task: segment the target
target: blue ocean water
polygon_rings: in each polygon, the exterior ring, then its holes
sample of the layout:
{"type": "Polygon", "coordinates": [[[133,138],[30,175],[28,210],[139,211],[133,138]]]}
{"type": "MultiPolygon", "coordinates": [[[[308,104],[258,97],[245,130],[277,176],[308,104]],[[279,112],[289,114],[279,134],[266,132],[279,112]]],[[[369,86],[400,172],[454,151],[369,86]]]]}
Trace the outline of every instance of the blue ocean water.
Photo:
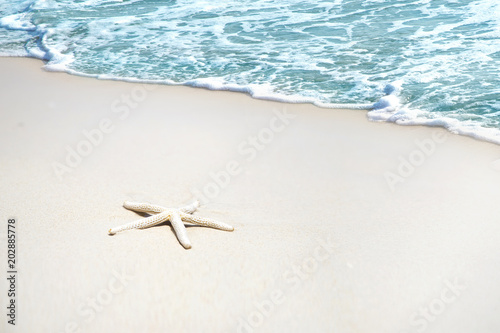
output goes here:
{"type": "Polygon", "coordinates": [[[46,69],[105,78],[189,85],[248,92],[255,97],[294,102],[310,102],[323,107],[344,107],[370,109],[370,119],[409,125],[443,126],[456,133],[472,136],[500,144],[500,0],[336,0],[330,1],[294,0],[186,1],[162,0],[36,0],[26,1],[0,0],[0,55],[34,57],[46,60],[46,69]]]}

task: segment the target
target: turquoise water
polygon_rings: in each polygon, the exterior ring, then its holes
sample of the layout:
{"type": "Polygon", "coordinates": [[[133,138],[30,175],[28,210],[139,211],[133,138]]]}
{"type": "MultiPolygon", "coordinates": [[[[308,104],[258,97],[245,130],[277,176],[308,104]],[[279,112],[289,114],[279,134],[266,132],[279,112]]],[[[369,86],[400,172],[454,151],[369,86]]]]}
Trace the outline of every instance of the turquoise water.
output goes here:
{"type": "Polygon", "coordinates": [[[500,1],[381,0],[292,1],[288,0],[216,1],[64,1],[60,0],[12,1],[0,0],[0,56],[28,56],[47,60],[46,69],[106,78],[198,86],[247,92],[255,97],[294,102],[311,102],[323,107],[345,107],[371,109],[368,115],[373,120],[394,122],[407,125],[416,124],[445,127],[454,132],[500,143],[500,1]]]}

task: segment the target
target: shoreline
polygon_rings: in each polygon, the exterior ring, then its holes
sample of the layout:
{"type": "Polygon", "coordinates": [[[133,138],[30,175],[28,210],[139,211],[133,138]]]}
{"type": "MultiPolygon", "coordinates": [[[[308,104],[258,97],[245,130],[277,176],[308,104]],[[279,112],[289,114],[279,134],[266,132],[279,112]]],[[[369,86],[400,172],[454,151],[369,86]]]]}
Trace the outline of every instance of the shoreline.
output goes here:
{"type": "MultiPolygon", "coordinates": [[[[19,271],[18,328],[24,331],[90,332],[147,331],[198,331],[208,327],[214,331],[247,332],[303,331],[376,332],[454,331],[461,332],[499,330],[500,324],[495,312],[500,294],[497,253],[500,249],[499,198],[500,146],[448,133],[445,129],[420,126],[407,127],[367,121],[366,113],[322,108],[307,104],[289,104],[255,99],[243,94],[178,86],[133,84],[127,82],[98,80],[40,70],[40,59],[0,58],[2,112],[0,116],[1,155],[2,219],[17,219],[19,271]],[[188,203],[196,195],[202,202],[198,215],[233,225],[235,232],[198,227],[186,228],[193,249],[184,250],[168,224],[107,236],[108,229],[142,217],[121,207],[126,200],[176,207],[188,203]],[[433,320],[427,319],[420,309],[429,309],[433,320]]],[[[6,279],[0,286],[6,292],[6,279]]]]}
{"type": "MultiPolygon", "coordinates": [[[[86,74],[65,68],[53,67],[45,68],[46,61],[35,57],[25,56],[0,56],[0,58],[20,58],[33,59],[44,63],[41,69],[47,72],[60,73],[99,80],[123,82],[135,84],[162,85],[180,87],[200,88],[210,91],[223,91],[241,93],[254,99],[289,104],[309,104],[322,109],[343,109],[368,111],[367,120],[374,122],[391,123],[401,126],[421,126],[442,128],[453,134],[468,137],[480,141],[500,145],[500,128],[490,128],[481,126],[473,129],[468,128],[462,121],[448,117],[432,118],[420,117],[416,118],[412,114],[420,110],[409,110],[397,115],[395,114],[404,109],[394,112],[394,108],[400,108],[399,97],[391,100],[391,94],[385,95],[381,94],[380,99],[372,103],[328,103],[315,100],[316,99],[293,95],[289,96],[276,93],[260,93],[247,86],[241,86],[234,84],[225,85],[208,81],[204,79],[197,79],[182,83],[177,83],[170,80],[144,80],[133,78],[120,78],[109,76],[105,74],[86,74]]],[[[400,89],[391,85],[391,89],[400,89]]]]}

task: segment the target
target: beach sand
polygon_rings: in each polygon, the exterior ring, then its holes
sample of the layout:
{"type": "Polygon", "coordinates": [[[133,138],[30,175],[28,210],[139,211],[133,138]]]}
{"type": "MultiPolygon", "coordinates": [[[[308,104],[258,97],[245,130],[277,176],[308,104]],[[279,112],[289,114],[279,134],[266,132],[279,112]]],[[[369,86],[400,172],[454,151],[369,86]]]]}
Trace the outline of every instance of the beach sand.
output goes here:
{"type": "MultiPolygon", "coordinates": [[[[1,58],[0,173],[3,253],[6,253],[7,218],[15,218],[17,246],[16,325],[0,324],[9,332],[362,332],[500,332],[500,256],[500,146],[451,134],[439,128],[397,126],[393,124],[368,122],[365,111],[322,109],[308,105],[255,100],[244,94],[173,86],[158,86],[85,78],[40,70],[42,62],[33,59],[1,58]],[[195,196],[203,203],[196,214],[233,225],[234,233],[200,227],[187,228],[193,248],[186,251],[178,242],[169,224],[108,236],[107,229],[142,217],[121,207],[126,199],[174,207],[191,202],[195,196]]],[[[2,278],[2,303],[7,306],[7,280],[2,278]]]]}

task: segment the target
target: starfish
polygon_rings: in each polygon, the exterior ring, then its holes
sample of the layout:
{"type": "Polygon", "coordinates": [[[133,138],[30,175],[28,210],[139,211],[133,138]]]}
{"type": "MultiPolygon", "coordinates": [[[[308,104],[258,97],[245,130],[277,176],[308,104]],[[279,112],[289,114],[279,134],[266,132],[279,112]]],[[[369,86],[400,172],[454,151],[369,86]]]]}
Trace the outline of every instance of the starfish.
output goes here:
{"type": "Polygon", "coordinates": [[[138,228],[139,229],[150,227],[166,221],[170,221],[173,227],[177,237],[182,246],[187,249],[191,249],[191,244],[187,236],[186,229],[183,222],[187,222],[203,226],[210,227],[227,231],[232,231],[235,229],[231,226],[211,219],[192,215],[199,206],[199,202],[197,201],[189,205],[178,208],[167,208],[160,206],[147,203],[136,203],[126,201],[123,205],[124,208],[138,212],[155,213],[157,214],[113,228],[108,231],[111,236],[121,231],[138,228]]]}

